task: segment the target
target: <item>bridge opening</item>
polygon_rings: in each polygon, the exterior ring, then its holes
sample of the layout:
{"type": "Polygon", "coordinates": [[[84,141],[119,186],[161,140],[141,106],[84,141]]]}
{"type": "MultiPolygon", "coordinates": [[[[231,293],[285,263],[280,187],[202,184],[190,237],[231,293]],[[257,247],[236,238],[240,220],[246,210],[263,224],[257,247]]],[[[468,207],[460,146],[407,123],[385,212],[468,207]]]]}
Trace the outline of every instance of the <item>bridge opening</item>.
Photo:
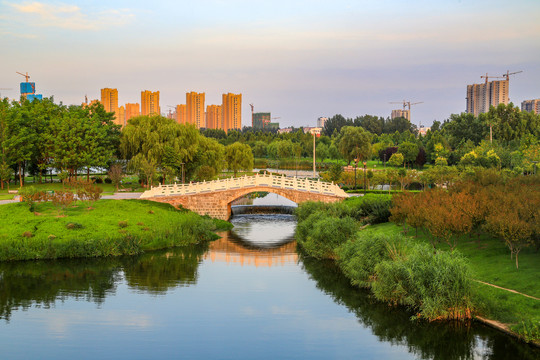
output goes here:
{"type": "Polygon", "coordinates": [[[294,210],[298,205],[297,203],[293,201],[275,193],[264,191],[257,191],[242,196],[236,199],[231,202],[231,215],[240,215],[249,214],[253,215],[274,214],[293,214],[294,210]]]}

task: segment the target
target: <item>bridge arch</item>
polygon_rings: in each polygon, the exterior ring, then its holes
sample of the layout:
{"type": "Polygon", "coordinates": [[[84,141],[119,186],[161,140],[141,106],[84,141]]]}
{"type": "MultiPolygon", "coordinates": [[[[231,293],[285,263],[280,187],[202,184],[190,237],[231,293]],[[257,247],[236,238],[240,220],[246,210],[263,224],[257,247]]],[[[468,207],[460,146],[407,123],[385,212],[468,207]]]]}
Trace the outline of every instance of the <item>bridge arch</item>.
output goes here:
{"type": "Polygon", "coordinates": [[[261,191],[274,193],[284,197],[298,204],[307,201],[337,202],[349,196],[336,185],[310,180],[268,175],[255,175],[255,176],[221,180],[217,181],[182,185],[167,185],[157,187],[143,193],[140,197],[155,201],[169,203],[177,207],[181,206],[202,215],[206,215],[225,220],[229,220],[231,213],[231,204],[234,200],[253,192],[261,191]]]}

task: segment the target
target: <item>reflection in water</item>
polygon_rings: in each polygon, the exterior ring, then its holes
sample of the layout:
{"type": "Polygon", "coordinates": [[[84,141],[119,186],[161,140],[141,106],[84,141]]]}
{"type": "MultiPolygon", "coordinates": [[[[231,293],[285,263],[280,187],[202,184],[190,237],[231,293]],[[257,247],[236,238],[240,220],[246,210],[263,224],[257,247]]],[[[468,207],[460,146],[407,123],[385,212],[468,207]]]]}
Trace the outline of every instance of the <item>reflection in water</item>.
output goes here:
{"type": "Polygon", "coordinates": [[[231,222],[235,225],[233,231],[218,233],[222,238],[211,243],[209,252],[205,255],[205,259],[209,259],[213,262],[217,261],[252,266],[273,266],[289,264],[297,264],[298,256],[296,252],[296,242],[293,237],[296,224],[294,217],[290,215],[240,215],[232,218],[231,222]]]}
{"type": "Polygon", "coordinates": [[[476,323],[410,322],[410,312],[375,301],[369,293],[352,287],[332,262],[315,260],[297,253],[294,238],[295,220],[289,215],[253,216],[246,215],[233,217],[234,231],[222,234],[222,239],[209,243],[148,253],[132,257],[0,263],[0,319],[8,320],[0,324],[0,331],[8,336],[0,337],[3,357],[19,353],[14,341],[39,343],[49,358],[56,357],[54,351],[66,343],[52,343],[40,324],[48,321],[59,326],[54,332],[81,346],[89,344],[88,356],[103,357],[100,349],[109,355],[116,350],[115,344],[127,344],[120,349],[124,358],[153,357],[149,353],[170,347],[154,357],[175,358],[180,345],[188,359],[212,350],[208,343],[224,344],[212,358],[241,358],[288,357],[274,351],[283,348],[291,358],[327,357],[344,358],[384,358],[381,354],[395,358],[412,357],[424,359],[539,359],[540,352],[501,333],[476,323]],[[27,310],[33,316],[17,317],[16,309],[27,310]],[[96,310],[83,305],[89,302],[98,305],[96,310]],[[244,356],[223,356],[223,354],[242,354],[246,351],[244,356]],[[150,332],[136,333],[150,328],[159,335],[150,332]],[[94,334],[93,342],[88,339],[88,334],[94,334]],[[245,342],[236,341],[237,333],[245,342]],[[23,329],[18,333],[7,330],[23,329]],[[238,264],[250,266],[226,266],[238,264]],[[185,291],[174,291],[186,287],[185,291]]]}
{"type": "Polygon", "coordinates": [[[409,352],[422,359],[440,359],[444,360],[463,359],[539,359],[540,351],[502,333],[480,324],[471,322],[426,322],[409,320],[412,314],[399,307],[392,307],[377,301],[366,291],[353,288],[333,262],[316,260],[300,254],[300,260],[304,269],[316,283],[318,288],[333,298],[336,303],[346,306],[349,310],[355,314],[361,324],[369,327],[374,335],[381,341],[387,342],[393,345],[402,345],[407,347],[409,352]]]}

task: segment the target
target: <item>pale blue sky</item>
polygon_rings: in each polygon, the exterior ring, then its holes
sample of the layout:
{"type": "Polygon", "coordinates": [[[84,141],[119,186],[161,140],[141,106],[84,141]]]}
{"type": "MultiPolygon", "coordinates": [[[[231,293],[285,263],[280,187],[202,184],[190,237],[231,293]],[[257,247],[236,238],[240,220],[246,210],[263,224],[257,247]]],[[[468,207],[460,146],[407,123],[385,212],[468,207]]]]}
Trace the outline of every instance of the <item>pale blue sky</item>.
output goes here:
{"type": "Polygon", "coordinates": [[[526,99],[540,98],[540,0],[389,1],[299,1],[210,0],[186,1],[31,1],[0,0],[0,86],[2,95],[16,98],[21,77],[15,73],[28,71],[39,92],[68,104],[80,104],[87,93],[89,99],[98,98],[102,87],[118,88],[120,104],[139,101],[141,90],[160,90],[162,111],[168,111],[167,105],[184,104],[187,91],[206,92],[206,104],[220,104],[222,92],[243,93],[243,125],[251,124],[249,103],[255,103],[255,111],[271,111],[282,125],[313,126],[319,116],[372,114],[386,117],[398,106],[387,102],[405,100],[425,102],[413,108],[413,123],[430,125],[434,119],[441,120],[464,110],[466,85],[483,81],[479,76],[486,73],[499,76],[507,70],[524,70],[510,79],[510,100],[517,104],[526,99]]]}

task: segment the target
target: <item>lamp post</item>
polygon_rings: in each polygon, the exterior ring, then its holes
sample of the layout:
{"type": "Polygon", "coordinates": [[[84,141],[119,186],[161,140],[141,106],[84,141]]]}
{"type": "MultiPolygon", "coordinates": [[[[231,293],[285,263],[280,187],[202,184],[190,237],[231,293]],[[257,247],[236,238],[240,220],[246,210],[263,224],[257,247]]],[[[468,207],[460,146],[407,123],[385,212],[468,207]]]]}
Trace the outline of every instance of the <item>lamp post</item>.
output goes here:
{"type": "Polygon", "coordinates": [[[363,162],[364,168],[364,196],[366,193],[366,165],[367,165],[366,161],[363,162]]]}
{"type": "Polygon", "coordinates": [[[357,169],[357,164],[358,160],[356,157],[354,160],[355,164],[354,169],[354,190],[356,190],[356,185],[357,169]]]}
{"type": "Polygon", "coordinates": [[[185,163],[181,163],[182,169],[182,184],[186,183],[185,182],[184,169],[184,167],[185,163]]]}

